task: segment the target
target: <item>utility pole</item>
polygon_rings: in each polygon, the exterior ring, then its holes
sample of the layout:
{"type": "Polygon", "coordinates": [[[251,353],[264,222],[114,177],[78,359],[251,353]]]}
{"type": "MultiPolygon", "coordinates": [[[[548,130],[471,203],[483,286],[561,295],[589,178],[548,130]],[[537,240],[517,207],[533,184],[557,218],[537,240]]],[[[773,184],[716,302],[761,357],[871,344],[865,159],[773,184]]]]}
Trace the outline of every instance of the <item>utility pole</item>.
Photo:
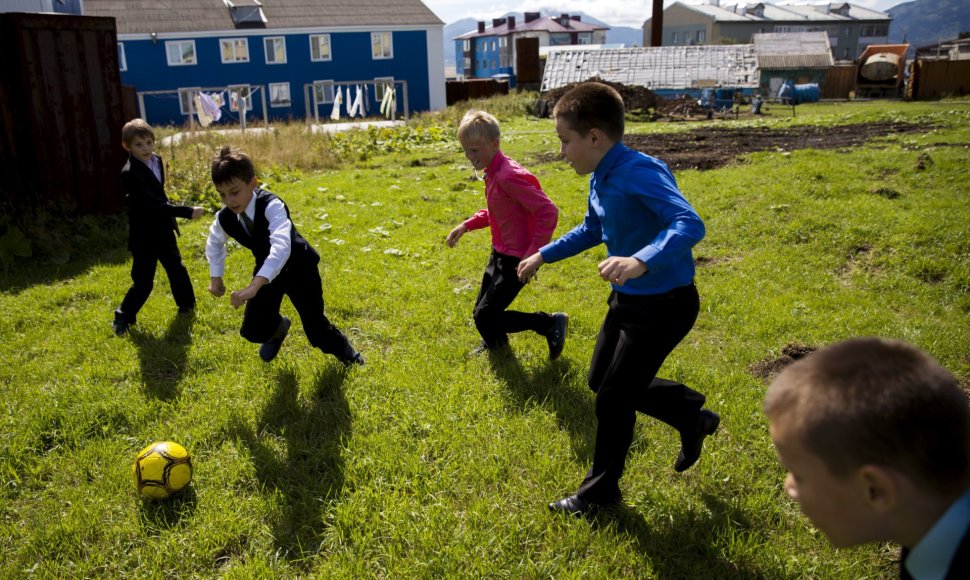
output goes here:
{"type": "Polygon", "coordinates": [[[652,8],[651,31],[651,47],[657,47],[662,46],[663,12],[663,0],[653,0],[652,8]]]}

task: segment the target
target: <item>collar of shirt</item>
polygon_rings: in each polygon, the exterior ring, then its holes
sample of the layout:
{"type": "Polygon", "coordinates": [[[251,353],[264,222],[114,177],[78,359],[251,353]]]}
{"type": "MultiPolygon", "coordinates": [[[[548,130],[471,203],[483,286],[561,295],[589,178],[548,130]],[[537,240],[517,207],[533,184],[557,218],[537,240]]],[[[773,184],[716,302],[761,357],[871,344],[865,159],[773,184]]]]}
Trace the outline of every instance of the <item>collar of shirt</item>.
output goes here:
{"type": "Polygon", "coordinates": [[[970,489],[954,503],[910,552],[904,564],[908,572],[917,580],[943,579],[946,575],[950,564],[970,525],[970,489]]]}
{"type": "Polygon", "coordinates": [[[621,141],[617,141],[611,148],[601,159],[593,173],[594,179],[598,182],[604,180],[616,162],[627,148],[621,141]]]}

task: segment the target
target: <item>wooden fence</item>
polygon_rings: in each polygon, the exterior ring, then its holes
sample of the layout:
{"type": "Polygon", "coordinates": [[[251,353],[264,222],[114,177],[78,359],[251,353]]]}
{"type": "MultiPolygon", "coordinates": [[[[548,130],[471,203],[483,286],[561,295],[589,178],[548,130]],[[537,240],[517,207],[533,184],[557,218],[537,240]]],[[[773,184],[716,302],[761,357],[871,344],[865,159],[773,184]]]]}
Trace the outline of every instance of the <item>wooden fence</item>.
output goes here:
{"type": "Polygon", "coordinates": [[[16,212],[25,208],[53,206],[83,214],[115,212],[124,207],[118,176],[126,155],[121,145],[120,130],[126,120],[118,64],[117,34],[114,19],[53,14],[4,13],[0,15],[0,95],[0,196],[6,211],[16,212]]]}

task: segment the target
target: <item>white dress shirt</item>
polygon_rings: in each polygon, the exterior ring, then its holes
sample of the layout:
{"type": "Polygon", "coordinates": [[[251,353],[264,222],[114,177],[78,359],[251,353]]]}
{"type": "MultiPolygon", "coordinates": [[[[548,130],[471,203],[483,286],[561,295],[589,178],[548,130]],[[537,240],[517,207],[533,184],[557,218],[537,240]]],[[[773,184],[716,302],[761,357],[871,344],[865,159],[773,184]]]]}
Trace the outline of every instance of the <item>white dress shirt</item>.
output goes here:
{"type": "MultiPolygon", "coordinates": [[[[256,275],[264,277],[271,282],[276,278],[285,265],[291,253],[291,235],[292,225],[282,201],[278,199],[274,199],[266,205],[265,215],[269,223],[270,252],[256,275]]],[[[210,228],[205,251],[210,268],[210,277],[222,277],[225,270],[226,244],[229,238],[220,224],[217,216],[210,228]]],[[[255,221],[255,204],[256,196],[254,195],[244,211],[249,218],[255,221]]],[[[236,216],[237,220],[246,228],[240,217],[236,216]]]]}

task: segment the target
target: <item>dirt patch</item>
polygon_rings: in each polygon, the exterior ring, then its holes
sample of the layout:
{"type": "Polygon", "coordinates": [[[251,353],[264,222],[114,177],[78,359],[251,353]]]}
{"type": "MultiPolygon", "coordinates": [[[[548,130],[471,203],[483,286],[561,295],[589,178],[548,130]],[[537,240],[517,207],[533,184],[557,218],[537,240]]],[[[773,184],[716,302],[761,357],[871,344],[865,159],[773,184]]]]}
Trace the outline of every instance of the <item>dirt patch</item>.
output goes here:
{"type": "MultiPolygon", "coordinates": [[[[623,140],[627,146],[662,160],[673,170],[692,169],[705,170],[718,168],[731,163],[740,155],[752,152],[771,150],[791,151],[799,149],[836,149],[856,147],[873,138],[896,134],[922,132],[929,130],[928,126],[898,122],[873,123],[827,127],[803,126],[777,130],[761,127],[737,128],[708,127],[685,132],[645,135],[626,135],[623,140]]],[[[933,162],[928,157],[921,161],[923,168],[933,162]]]]}
{"type": "Polygon", "coordinates": [[[749,367],[749,371],[755,376],[767,382],[771,380],[785,368],[794,362],[816,351],[818,347],[796,343],[788,343],[782,350],[782,355],[774,359],[766,359],[754,364],[749,367]]]}
{"type": "MultiPolygon", "coordinates": [[[[642,110],[656,109],[665,99],[645,87],[610,82],[599,79],[594,79],[598,82],[610,86],[618,92],[624,101],[624,106],[627,112],[642,110]]],[[[551,114],[555,105],[562,96],[580,83],[574,83],[558,88],[547,91],[541,95],[541,100],[545,101],[548,113],[551,114]]]]}

